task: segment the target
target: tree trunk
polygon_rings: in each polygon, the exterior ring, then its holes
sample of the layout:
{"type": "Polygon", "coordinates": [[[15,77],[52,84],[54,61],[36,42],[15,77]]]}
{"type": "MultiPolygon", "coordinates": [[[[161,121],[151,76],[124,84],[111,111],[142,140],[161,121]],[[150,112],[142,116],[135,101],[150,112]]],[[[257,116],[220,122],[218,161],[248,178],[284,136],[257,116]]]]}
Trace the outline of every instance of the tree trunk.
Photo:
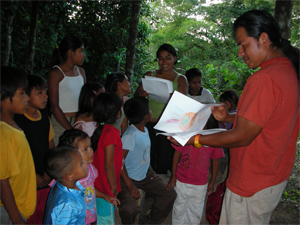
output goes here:
{"type": "Polygon", "coordinates": [[[139,1],[132,1],[132,8],[130,26],[129,31],[128,42],[126,52],[125,75],[126,74],[129,80],[131,81],[131,77],[133,73],[135,49],[137,36],[138,30],[139,17],[140,13],[141,5],[141,0],[137,0],[139,1]]]}
{"type": "Polygon", "coordinates": [[[288,40],[290,37],[291,21],[293,4],[294,0],[276,0],[275,7],[275,16],[274,16],[278,23],[282,34],[282,37],[288,40]]]}
{"type": "Polygon", "coordinates": [[[12,33],[12,25],[14,16],[13,9],[14,11],[13,3],[14,2],[10,1],[10,10],[6,11],[8,12],[6,27],[6,36],[4,48],[3,53],[4,51],[3,58],[3,66],[7,66],[8,65],[11,51],[12,33]]]}
{"type": "Polygon", "coordinates": [[[221,77],[220,66],[218,66],[217,82],[216,89],[216,96],[220,95],[219,94],[219,89],[221,77]]]}
{"type": "Polygon", "coordinates": [[[184,53],[182,53],[181,67],[181,69],[180,73],[183,74],[184,74],[183,69],[183,65],[184,53]]]}
{"type": "Polygon", "coordinates": [[[28,49],[27,62],[26,61],[25,71],[27,75],[31,75],[32,74],[34,58],[35,50],[36,37],[37,27],[37,21],[38,13],[39,1],[31,1],[32,7],[31,19],[30,32],[28,49]]]}

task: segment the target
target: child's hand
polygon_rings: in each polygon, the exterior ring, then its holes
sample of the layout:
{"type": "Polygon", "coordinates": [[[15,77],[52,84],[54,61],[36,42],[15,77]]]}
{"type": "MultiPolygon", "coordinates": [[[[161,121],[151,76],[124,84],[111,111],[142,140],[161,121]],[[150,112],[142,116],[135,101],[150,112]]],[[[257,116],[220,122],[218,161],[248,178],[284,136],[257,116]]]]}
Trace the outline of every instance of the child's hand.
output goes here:
{"type": "Polygon", "coordinates": [[[207,195],[209,195],[213,193],[214,183],[215,182],[210,182],[207,189],[207,195]]]}
{"type": "Polygon", "coordinates": [[[175,188],[176,184],[176,177],[172,175],[169,181],[167,186],[167,190],[171,191],[172,189],[173,191],[173,185],[175,188]]]}
{"type": "Polygon", "coordinates": [[[12,220],[12,224],[28,224],[22,219],[19,220],[14,222],[12,220]]]}
{"type": "Polygon", "coordinates": [[[52,178],[48,176],[49,175],[45,172],[43,176],[44,181],[47,182],[48,185],[52,180],[52,178]]]}
{"type": "Polygon", "coordinates": [[[44,177],[42,177],[38,174],[36,174],[37,189],[41,189],[47,187],[48,185],[48,183],[42,178],[44,177]]]}
{"type": "Polygon", "coordinates": [[[180,144],[178,144],[180,143],[176,141],[172,136],[168,136],[167,138],[170,142],[176,146],[183,146],[180,144]]]}
{"type": "Polygon", "coordinates": [[[112,204],[113,205],[115,206],[113,207],[117,207],[117,205],[120,205],[120,201],[116,198],[109,196],[105,194],[104,194],[103,198],[108,202],[112,204]]]}
{"type": "Polygon", "coordinates": [[[228,112],[224,104],[221,104],[223,105],[211,107],[212,113],[215,119],[219,121],[226,121],[226,120],[228,116],[228,112]]]}
{"type": "Polygon", "coordinates": [[[114,207],[118,207],[116,206],[120,205],[120,201],[116,198],[111,198],[111,203],[114,207]]]}
{"type": "Polygon", "coordinates": [[[138,96],[147,97],[149,95],[144,89],[140,89],[139,91],[138,89],[138,96]]]}
{"type": "Polygon", "coordinates": [[[135,199],[139,199],[140,197],[140,193],[138,189],[137,189],[135,185],[131,185],[133,186],[128,187],[128,189],[131,194],[135,199]]]}

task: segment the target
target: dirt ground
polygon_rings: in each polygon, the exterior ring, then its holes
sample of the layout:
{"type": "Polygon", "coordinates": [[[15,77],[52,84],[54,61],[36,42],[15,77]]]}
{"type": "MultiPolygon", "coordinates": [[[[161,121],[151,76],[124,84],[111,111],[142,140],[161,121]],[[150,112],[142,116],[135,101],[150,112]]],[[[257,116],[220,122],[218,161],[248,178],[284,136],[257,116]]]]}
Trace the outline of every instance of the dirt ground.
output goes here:
{"type": "MultiPolygon", "coordinates": [[[[283,195],[280,202],[274,211],[273,211],[271,219],[270,224],[280,224],[291,225],[300,224],[300,202],[299,198],[300,186],[300,140],[298,140],[297,147],[296,161],[284,194],[283,195]]],[[[205,206],[201,222],[200,224],[209,224],[205,218],[205,206]]],[[[171,212],[166,219],[162,224],[171,224],[171,212]]],[[[146,209],[154,202],[146,198],[146,209]]],[[[169,178],[164,175],[161,175],[163,179],[167,182],[169,178]]],[[[222,178],[217,177],[219,180],[219,182],[222,182],[222,178]]]]}
{"type": "Polygon", "coordinates": [[[297,150],[296,161],[288,183],[285,192],[282,197],[280,202],[276,208],[273,212],[271,219],[270,224],[300,224],[300,202],[299,198],[300,186],[300,140],[298,140],[297,146],[297,150]]]}
{"type": "MultiPolygon", "coordinates": [[[[274,211],[273,211],[271,219],[270,224],[287,225],[300,225],[300,202],[299,198],[300,186],[300,138],[297,144],[297,151],[295,164],[288,183],[280,202],[274,211]]],[[[149,212],[150,208],[154,201],[152,198],[148,197],[142,201],[144,201],[142,209],[142,214],[145,215],[149,212]]],[[[223,163],[220,162],[220,166],[219,171],[223,171],[226,175],[226,163],[228,160],[228,155],[224,155],[226,156],[222,159],[223,163]]],[[[216,181],[215,188],[219,183],[223,182],[226,176],[219,172],[216,181]]],[[[162,224],[165,225],[171,225],[171,211],[168,216],[162,224]]],[[[205,218],[205,210],[206,206],[204,206],[204,210],[202,218],[200,224],[209,224],[205,218]]],[[[165,174],[160,174],[163,180],[167,183],[169,179],[165,174]]],[[[121,224],[121,220],[120,222],[115,224],[121,224]]],[[[137,217],[136,221],[137,223],[138,219],[137,217]]]]}

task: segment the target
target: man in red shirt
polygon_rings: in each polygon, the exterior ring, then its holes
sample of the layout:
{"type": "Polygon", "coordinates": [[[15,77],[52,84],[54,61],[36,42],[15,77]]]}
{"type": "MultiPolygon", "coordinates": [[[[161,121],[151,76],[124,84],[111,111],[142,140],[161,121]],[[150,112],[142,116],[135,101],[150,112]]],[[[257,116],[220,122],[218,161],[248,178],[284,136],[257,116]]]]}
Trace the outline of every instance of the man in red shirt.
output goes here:
{"type": "MultiPolygon", "coordinates": [[[[273,17],[267,12],[259,10],[251,10],[240,16],[234,23],[234,29],[239,50],[238,54],[251,69],[260,67],[260,70],[253,74],[248,80],[239,101],[236,114],[229,114],[224,106],[215,107],[211,109],[215,118],[220,121],[233,123],[233,129],[228,131],[210,135],[196,135],[187,142],[196,146],[207,145],[213,147],[230,148],[230,160],[229,176],[227,180],[227,188],[222,207],[220,224],[269,224],[272,212],[279,202],[288,180],[295,161],[296,143],[299,132],[299,81],[297,77],[299,73],[299,50],[292,47],[289,42],[281,37],[279,26],[273,17]]],[[[171,142],[176,143],[170,136],[171,142]]]]}

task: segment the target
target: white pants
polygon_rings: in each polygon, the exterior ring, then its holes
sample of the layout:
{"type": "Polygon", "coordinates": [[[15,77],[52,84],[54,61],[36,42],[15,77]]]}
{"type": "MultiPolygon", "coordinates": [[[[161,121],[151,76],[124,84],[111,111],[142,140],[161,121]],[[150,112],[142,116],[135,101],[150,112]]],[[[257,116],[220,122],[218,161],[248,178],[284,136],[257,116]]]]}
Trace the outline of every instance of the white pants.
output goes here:
{"type": "Polygon", "coordinates": [[[220,225],[227,224],[235,225],[264,224],[269,224],[273,210],[275,209],[278,204],[280,200],[287,183],[287,180],[279,184],[262,190],[256,193],[250,197],[242,197],[232,192],[227,188],[225,194],[223,201],[221,214],[219,223],[220,225]]]}
{"type": "Polygon", "coordinates": [[[207,184],[203,185],[195,185],[183,183],[177,180],[176,179],[176,184],[175,188],[174,188],[177,194],[177,197],[175,201],[173,206],[172,217],[172,224],[177,225],[189,224],[190,225],[199,225],[203,212],[204,202],[206,194],[207,188],[207,184]]]}

